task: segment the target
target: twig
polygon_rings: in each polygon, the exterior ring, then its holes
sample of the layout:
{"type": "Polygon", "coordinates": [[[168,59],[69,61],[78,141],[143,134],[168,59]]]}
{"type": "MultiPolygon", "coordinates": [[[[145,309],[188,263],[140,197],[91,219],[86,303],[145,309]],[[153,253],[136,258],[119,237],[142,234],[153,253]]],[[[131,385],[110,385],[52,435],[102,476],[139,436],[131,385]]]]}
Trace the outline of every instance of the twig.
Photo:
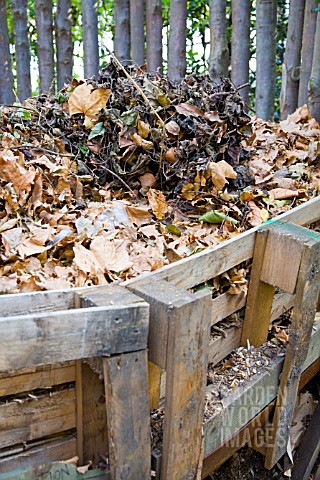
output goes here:
{"type": "Polygon", "coordinates": [[[143,98],[159,121],[162,127],[164,124],[164,122],[156,111],[153,107],[148,99],[142,90],[139,86],[134,80],[131,76],[126,70],[121,63],[116,57],[108,48],[109,47],[105,47],[108,51],[111,56],[118,66],[125,74],[126,76],[134,86],[143,98]]]}
{"type": "Polygon", "coordinates": [[[29,107],[25,107],[21,105],[13,105],[5,104],[1,106],[3,107],[10,108],[21,109],[33,112],[34,113],[40,113],[37,110],[29,107]]]}
{"type": "Polygon", "coordinates": [[[17,146],[13,146],[9,147],[6,149],[0,149],[0,151],[18,149],[29,148],[31,149],[43,151],[43,152],[58,156],[67,157],[74,157],[74,155],[72,154],[65,154],[58,152],[53,151],[45,148],[29,144],[24,144],[17,146]]]}
{"type": "Polygon", "coordinates": [[[118,179],[130,192],[136,199],[138,199],[137,195],[134,192],[126,182],[118,175],[116,173],[105,166],[104,165],[105,170],[112,175],[118,179]]]}

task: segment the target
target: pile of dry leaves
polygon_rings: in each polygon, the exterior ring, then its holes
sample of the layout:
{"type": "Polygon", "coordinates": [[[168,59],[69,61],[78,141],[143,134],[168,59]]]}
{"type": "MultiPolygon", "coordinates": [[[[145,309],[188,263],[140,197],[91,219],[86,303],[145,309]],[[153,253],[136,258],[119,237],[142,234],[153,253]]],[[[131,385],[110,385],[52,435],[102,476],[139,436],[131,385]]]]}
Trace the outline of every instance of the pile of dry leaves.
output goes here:
{"type": "Polygon", "coordinates": [[[248,117],[239,93],[228,79],[215,87],[206,76],[188,76],[180,85],[173,85],[163,77],[150,75],[139,70],[128,73],[114,61],[101,72],[98,80],[74,81],[56,96],[44,95],[28,99],[23,106],[3,106],[0,110],[0,256],[0,293],[7,293],[96,285],[130,278],[193,254],[237,234],[305,201],[318,194],[320,183],[320,127],[303,106],[285,121],[275,124],[248,117]]]}

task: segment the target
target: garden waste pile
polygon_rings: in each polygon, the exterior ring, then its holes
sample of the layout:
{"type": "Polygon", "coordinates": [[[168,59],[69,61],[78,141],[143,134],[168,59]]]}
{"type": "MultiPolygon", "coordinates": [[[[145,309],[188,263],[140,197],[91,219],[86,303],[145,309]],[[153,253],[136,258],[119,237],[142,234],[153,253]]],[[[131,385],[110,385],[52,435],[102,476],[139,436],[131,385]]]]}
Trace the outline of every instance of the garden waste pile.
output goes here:
{"type": "Polygon", "coordinates": [[[203,250],[255,226],[318,195],[320,184],[320,128],[304,106],[278,124],[247,116],[240,93],[227,78],[215,86],[207,76],[188,76],[178,85],[171,84],[165,77],[149,75],[141,70],[120,67],[114,60],[96,78],[85,81],[74,80],[56,95],[51,94],[30,98],[23,105],[1,106],[0,114],[0,294],[107,284],[113,281],[122,281],[163,266],[203,250]]]}

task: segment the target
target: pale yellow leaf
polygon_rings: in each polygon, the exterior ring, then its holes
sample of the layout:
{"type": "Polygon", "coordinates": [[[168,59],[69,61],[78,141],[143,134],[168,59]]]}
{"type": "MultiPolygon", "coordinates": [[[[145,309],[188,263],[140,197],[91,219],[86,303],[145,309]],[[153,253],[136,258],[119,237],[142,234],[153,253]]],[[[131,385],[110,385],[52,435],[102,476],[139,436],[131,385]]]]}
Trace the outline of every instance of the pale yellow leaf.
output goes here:
{"type": "Polygon", "coordinates": [[[88,85],[85,83],[75,88],[75,89],[68,99],[70,116],[80,113],[85,114],[85,125],[87,129],[92,129],[94,125],[93,121],[102,108],[105,108],[108,101],[111,93],[111,89],[99,89],[93,90],[92,85],[88,85]]]}

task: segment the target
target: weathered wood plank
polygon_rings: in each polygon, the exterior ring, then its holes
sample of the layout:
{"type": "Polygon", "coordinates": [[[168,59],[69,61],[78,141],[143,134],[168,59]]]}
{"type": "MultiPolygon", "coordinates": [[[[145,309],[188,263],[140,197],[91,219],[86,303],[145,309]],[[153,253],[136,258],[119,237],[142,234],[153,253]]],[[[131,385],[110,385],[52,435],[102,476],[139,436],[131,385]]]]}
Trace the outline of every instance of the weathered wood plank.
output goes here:
{"type": "Polygon", "coordinates": [[[297,225],[287,223],[275,222],[267,228],[268,236],[265,248],[263,262],[260,273],[260,280],[269,284],[276,286],[289,293],[293,294],[295,290],[297,278],[299,270],[304,243],[309,241],[311,237],[319,237],[316,233],[297,225]]]}
{"type": "Polygon", "coordinates": [[[250,279],[247,298],[245,314],[242,331],[241,339],[241,343],[244,347],[249,339],[250,344],[258,347],[267,340],[268,333],[270,322],[272,305],[275,291],[275,287],[262,281],[260,277],[264,259],[269,232],[268,230],[262,230],[257,233],[250,279]]]}
{"type": "Polygon", "coordinates": [[[18,369],[27,365],[52,363],[94,356],[107,355],[142,348],[146,348],[147,344],[149,317],[148,305],[143,302],[124,306],[97,307],[67,311],[50,312],[45,315],[43,313],[30,315],[0,318],[0,327],[2,334],[0,338],[0,370],[18,369]]]}
{"type": "MultiPolygon", "coordinates": [[[[254,375],[248,382],[235,388],[228,396],[223,399],[223,408],[209,419],[204,426],[205,442],[205,458],[213,452],[235,435],[239,430],[261,412],[262,409],[276,398],[278,390],[279,378],[284,361],[283,357],[277,357],[270,365],[270,367],[259,374],[254,375]]],[[[320,348],[320,324],[317,324],[311,339],[307,356],[303,364],[302,370],[304,371],[318,359],[320,348]]],[[[207,389],[210,393],[210,384],[207,389]]]]}
{"type": "Polygon", "coordinates": [[[76,424],[75,389],[70,389],[56,392],[33,399],[28,399],[22,404],[14,401],[0,405],[0,448],[8,447],[26,442],[43,437],[48,436],[74,428],[76,424]]]}
{"type": "Polygon", "coordinates": [[[305,243],[298,276],[294,306],[291,318],[291,323],[290,332],[283,369],[281,375],[280,383],[273,422],[272,437],[270,440],[270,445],[267,449],[265,464],[266,468],[272,468],[275,464],[285,453],[294,411],[300,375],[302,370],[302,366],[307,354],[317,307],[320,285],[320,236],[316,235],[312,232],[309,243],[305,243]]]}
{"type": "Polygon", "coordinates": [[[205,400],[205,391],[208,356],[208,344],[211,319],[211,295],[205,292],[198,292],[198,295],[189,294],[189,300],[184,303],[173,304],[168,312],[170,314],[169,321],[166,378],[165,411],[163,433],[163,453],[161,469],[161,479],[184,480],[195,478],[199,463],[201,461],[202,425],[205,400]]]}
{"type": "Polygon", "coordinates": [[[237,295],[232,295],[225,293],[212,300],[212,316],[211,325],[215,324],[244,307],[246,303],[246,295],[241,294],[237,295]]]}
{"type": "Polygon", "coordinates": [[[59,385],[75,381],[75,365],[66,364],[68,365],[51,365],[42,370],[33,372],[16,375],[14,373],[8,377],[0,378],[0,397],[26,392],[42,388],[48,388],[52,386],[59,385]]]}
{"type": "Polygon", "coordinates": [[[148,479],[151,475],[150,423],[148,389],[147,350],[136,352],[128,353],[103,359],[104,367],[106,402],[108,421],[109,454],[110,462],[110,475],[112,480],[127,480],[148,479]]]}
{"type": "Polygon", "coordinates": [[[79,465],[87,465],[90,461],[95,465],[99,464],[102,458],[107,458],[108,450],[107,427],[107,422],[104,386],[103,381],[99,379],[99,375],[93,371],[88,364],[78,359],[76,363],[76,411],[77,415],[76,419],[77,427],[77,454],[79,458],[79,465]]]}
{"type": "Polygon", "coordinates": [[[149,360],[156,364],[160,367],[166,369],[167,355],[168,333],[170,320],[173,308],[184,305],[194,300],[192,294],[180,288],[175,288],[167,282],[157,281],[156,283],[152,281],[143,281],[127,287],[149,303],[150,309],[150,322],[148,343],[149,353],[149,360]]]}
{"type": "MultiPolygon", "coordinates": [[[[125,282],[125,285],[131,285],[142,280],[152,279],[163,280],[170,282],[177,286],[184,288],[191,288],[217,276],[242,262],[252,258],[253,254],[256,233],[262,227],[256,227],[242,234],[190,257],[178,261],[173,264],[164,267],[156,271],[125,282]]],[[[308,202],[280,215],[275,219],[268,222],[269,226],[273,221],[290,222],[299,225],[307,225],[320,219],[320,197],[316,197],[308,202]]]]}
{"type": "Polygon", "coordinates": [[[62,310],[66,310],[74,308],[74,291],[70,289],[68,290],[49,291],[41,292],[35,292],[15,294],[1,295],[0,310],[0,317],[10,316],[26,315],[37,313],[62,310]]]}
{"type": "MultiPolygon", "coordinates": [[[[10,450],[8,451],[6,456],[0,459],[0,480],[16,479],[12,471],[16,469],[26,469],[46,462],[61,461],[74,457],[76,454],[76,441],[75,436],[69,436],[64,438],[54,439],[45,442],[41,445],[37,444],[36,446],[28,445],[27,447],[23,446],[20,453],[14,453],[10,455],[10,450]],[[6,473],[11,471],[10,475],[1,475],[6,473]]],[[[34,476],[31,480],[35,480],[34,476]]]]}
{"type": "MultiPolygon", "coordinates": [[[[225,332],[225,336],[218,336],[211,341],[209,347],[209,358],[208,356],[209,363],[216,364],[230,354],[230,353],[241,345],[241,325],[229,328],[225,332]]],[[[273,301],[271,313],[271,322],[275,320],[283,313],[293,306],[294,296],[285,292],[280,294],[276,294],[273,301]]]]}
{"type": "Polygon", "coordinates": [[[0,476],[0,480],[33,480],[37,479],[46,480],[51,480],[55,479],[62,480],[66,479],[71,480],[110,480],[109,472],[104,472],[100,470],[90,470],[82,474],[78,473],[75,466],[69,463],[61,463],[57,462],[52,464],[48,463],[39,465],[29,469],[20,469],[0,476]]]}

